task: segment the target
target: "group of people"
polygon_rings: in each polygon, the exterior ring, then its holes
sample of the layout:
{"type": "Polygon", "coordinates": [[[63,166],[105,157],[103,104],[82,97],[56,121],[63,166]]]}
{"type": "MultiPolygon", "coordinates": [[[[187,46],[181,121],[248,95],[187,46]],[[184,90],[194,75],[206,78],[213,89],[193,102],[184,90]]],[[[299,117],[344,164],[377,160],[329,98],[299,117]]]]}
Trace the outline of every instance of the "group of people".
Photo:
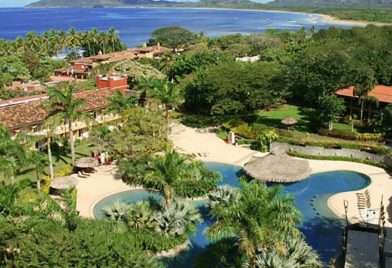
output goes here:
{"type": "Polygon", "coordinates": [[[107,153],[103,152],[94,151],[91,153],[91,157],[92,157],[98,160],[99,164],[102,165],[109,165],[111,161],[107,153]]]}

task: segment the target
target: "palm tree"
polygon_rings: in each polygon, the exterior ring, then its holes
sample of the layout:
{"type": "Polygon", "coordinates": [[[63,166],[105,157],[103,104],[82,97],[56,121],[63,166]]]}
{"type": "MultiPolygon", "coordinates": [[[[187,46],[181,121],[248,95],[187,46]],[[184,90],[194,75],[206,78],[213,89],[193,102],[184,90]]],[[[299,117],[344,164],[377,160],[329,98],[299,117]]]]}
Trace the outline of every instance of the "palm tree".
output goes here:
{"type": "Polygon", "coordinates": [[[42,152],[38,151],[31,151],[29,157],[29,162],[33,164],[35,168],[37,185],[37,188],[40,192],[41,188],[41,175],[43,174],[45,166],[47,165],[47,157],[42,152]]]}
{"type": "Polygon", "coordinates": [[[227,237],[234,237],[238,240],[236,244],[239,252],[243,254],[247,259],[250,267],[255,267],[256,257],[258,253],[274,249],[283,254],[287,254],[287,250],[284,243],[284,238],[288,236],[299,237],[301,232],[295,226],[300,222],[299,217],[299,211],[295,208],[293,198],[282,194],[280,187],[267,187],[255,181],[248,183],[242,181],[243,189],[240,191],[239,196],[235,201],[230,203],[224,202],[218,205],[213,206],[210,213],[216,222],[207,229],[207,234],[210,239],[217,240],[227,237]]]}
{"type": "Polygon", "coordinates": [[[26,35],[26,40],[27,48],[29,48],[31,50],[36,52],[36,51],[39,46],[39,41],[40,41],[37,35],[33,32],[28,32],[26,35]]]}
{"type": "Polygon", "coordinates": [[[56,129],[61,123],[61,116],[57,116],[53,115],[55,116],[50,116],[44,121],[43,126],[46,131],[46,144],[48,157],[50,178],[52,181],[54,178],[54,169],[51,145],[54,139],[57,135],[56,134],[56,129]]]}
{"type": "Polygon", "coordinates": [[[116,51],[116,47],[115,46],[119,39],[118,37],[118,33],[114,28],[110,28],[107,34],[108,38],[108,39],[110,42],[112,46],[112,52],[115,52],[116,51]]]}
{"type": "Polygon", "coordinates": [[[165,114],[166,122],[166,139],[169,140],[170,128],[170,114],[169,112],[171,108],[174,108],[183,103],[183,95],[179,87],[177,87],[166,79],[161,80],[154,78],[151,79],[146,81],[146,80],[141,83],[142,88],[146,89],[149,96],[156,100],[160,103],[164,105],[165,114]]]}
{"type": "Polygon", "coordinates": [[[102,50],[103,54],[106,54],[106,48],[109,42],[109,38],[107,34],[104,32],[102,32],[99,36],[99,40],[100,46],[102,50]]]}
{"type": "Polygon", "coordinates": [[[80,40],[81,42],[80,34],[77,32],[76,31],[74,27],[71,27],[68,32],[67,37],[68,44],[74,51],[75,53],[76,49],[76,48],[80,47],[80,40]]]}
{"type": "Polygon", "coordinates": [[[120,113],[125,110],[129,108],[132,108],[136,106],[137,98],[133,96],[126,97],[121,91],[116,91],[111,98],[109,106],[108,105],[107,110],[110,112],[120,113]]]}
{"type": "Polygon", "coordinates": [[[182,176],[183,176],[185,171],[184,166],[185,166],[186,158],[175,151],[166,147],[163,157],[157,157],[152,160],[152,171],[153,169],[152,175],[146,176],[146,180],[150,181],[154,185],[156,189],[159,189],[164,196],[165,200],[165,206],[167,207],[173,201],[175,194],[174,186],[175,182],[181,180],[182,176]]]}
{"type": "Polygon", "coordinates": [[[18,161],[15,157],[11,156],[0,156],[0,170],[3,175],[6,178],[4,179],[8,179],[12,182],[10,183],[13,184],[15,183],[15,178],[18,168],[19,170],[19,165],[18,161]]]}
{"type": "Polygon", "coordinates": [[[49,89],[48,94],[50,100],[49,104],[51,111],[51,115],[57,114],[68,123],[69,139],[71,150],[71,158],[72,166],[74,166],[75,160],[74,136],[73,129],[73,124],[75,120],[82,117],[81,110],[85,104],[85,100],[80,98],[74,98],[75,83],[68,83],[64,88],[60,89],[49,89]]]}
{"type": "Polygon", "coordinates": [[[11,183],[15,183],[15,178],[19,169],[25,165],[26,159],[26,150],[24,146],[26,142],[22,136],[17,135],[16,137],[12,137],[8,130],[4,127],[0,125],[0,172],[8,179],[10,179],[11,183]]]}
{"type": "Polygon", "coordinates": [[[354,85],[355,83],[354,94],[356,96],[358,96],[360,105],[361,106],[360,111],[360,124],[362,127],[363,123],[364,107],[367,99],[368,97],[368,93],[374,88],[375,84],[375,78],[374,73],[371,69],[367,70],[366,68],[364,69],[360,69],[356,74],[355,80],[354,85]]]}

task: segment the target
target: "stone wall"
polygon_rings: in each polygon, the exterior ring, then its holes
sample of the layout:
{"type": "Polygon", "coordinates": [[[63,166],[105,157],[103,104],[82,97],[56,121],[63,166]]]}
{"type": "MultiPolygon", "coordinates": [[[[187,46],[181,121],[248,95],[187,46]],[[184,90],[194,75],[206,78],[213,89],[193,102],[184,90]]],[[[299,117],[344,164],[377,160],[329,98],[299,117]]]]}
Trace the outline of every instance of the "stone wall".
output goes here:
{"type": "MultiPolygon", "coordinates": [[[[322,147],[310,146],[291,145],[291,144],[275,142],[271,145],[271,149],[276,146],[282,147],[286,149],[286,151],[293,151],[302,154],[320,156],[331,156],[344,157],[361,159],[374,161],[379,162],[385,161],[386,156],[382,155],[365,152],[355,149],[344,149],[346,148],[338,149],[327,149],[322,147]]],[[[390,159],[391,163],[392,166],[392,159],[390,159]]]]}

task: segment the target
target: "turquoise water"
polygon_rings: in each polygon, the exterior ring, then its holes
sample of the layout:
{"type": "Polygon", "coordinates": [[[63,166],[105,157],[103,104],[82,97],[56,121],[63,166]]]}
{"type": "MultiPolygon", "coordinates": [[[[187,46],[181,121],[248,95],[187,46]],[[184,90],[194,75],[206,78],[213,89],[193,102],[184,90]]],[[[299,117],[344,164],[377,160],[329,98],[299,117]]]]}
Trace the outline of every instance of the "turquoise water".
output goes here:
{"type": "MultiPolygon", "coordinates": [[[[327,206],[327,200],[331,195],[341,192],[359,190],[369,185],[370,179],[366,176],[359,173],[344,171],[336,171],[311,175],[307,180],[283,186],[286,191],[294,196],[296,205],[302,213],[302,223],[299,227],[304,234],[307,241],[320,255],[323,261],[327,262],[338,253],[340,246],[340,239],[343,229],[343,221],[335,215],[332,212],[327,206]]],[[[203,234],[204,230],[212,223],[204,206],[205,202],[194,202],[199,207],[204,218],[204,222],[197,225],[197,231],[195,235],[190,238],[193,247],[187,252],[183,254],[169,264],[172,267],[189,267],[189,263],[204,249],[209,242],[203,234]]],[[[149,197],[160,199],[160,195],[149,193],[143,190],[136,190],[117,194],[104,199],[95,206],[94,211],[94,215],[98,218],[103,218],[101,207],[110,206],[115,200],[119,200],[127,202],[134,202],[145,199],[149,197]]],[[[235,187],[240,187],[238,177],[242,175],[239,167],[217,163],[205,163],[208,169],[222,173],[223,179],[218,185],[229,185],[235,187]]]]}
{"type": "MultiPolygon", "coordinates": [[[[196,32],[204,32],[211,37],[224,34],[241,33],[246,34],[264,31],[268,29],[275,29],[295,31],[303,27],[307,29],[313,26],[317,29],[329,28],[331,24],[323,22],[320,16],[311,14],[288,13],[256,11],[234,10],[195,9],[145,8],[131,8],[77,9],[73,8],[67,9],[34,9],[12,8],[0,8],[0,38],[13,39],[30,31],[38,33],[51,29],[61,30],[67,30],[71,27],[75,27],[79,31],[85,31],[95,27],[100,30],[105,31],[112,27],[119,30],[121,38],[130,48],[141,44],[149,39],[151,32],[158,28],[168,26],[181,26],[196,32]]],[[[350,26],[339,25],[348,29],[350,26]]]]}

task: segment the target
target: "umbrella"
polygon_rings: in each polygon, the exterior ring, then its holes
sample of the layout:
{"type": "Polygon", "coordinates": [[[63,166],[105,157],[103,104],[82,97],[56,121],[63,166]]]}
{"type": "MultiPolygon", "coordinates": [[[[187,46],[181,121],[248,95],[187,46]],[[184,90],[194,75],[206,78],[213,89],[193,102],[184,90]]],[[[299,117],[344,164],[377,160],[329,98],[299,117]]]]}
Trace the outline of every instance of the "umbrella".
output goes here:
{"type": "Polygon", "coordinates": [[[289,126],[294,125],[298,123],[298,120],[292,117],[288,117],[284,118],[281,122],[283,124],[289,126]]]}
{"type": "Polygon", "coordinates": [[[258,157],[254,158],[249,162],[244,165],[243,171],[249,176],[255,179],[265,182],[291,183],[306,179],[311,173],[309,162],[305,160],[296,159],[286,154],[284,148],[278,147],[274,147],[271,153],[263,157],[258,157]]]}
{"type": "Polygon", "coordinates": [[[98,166],[99,165],[98,160],[92,157],[83,157],[77,160],[76,161],[74,166],[78,168],[93,168],[98,166]]]}
{"type": "Polygon", "coordinates": [[[58,190],[62,190],[71,188],[77,185],[78,184],[78,180],[75,176],[71,175],[70,176],[60,177],[55,179],[51,181],[50,187],[53,189],[58,190]]]}

